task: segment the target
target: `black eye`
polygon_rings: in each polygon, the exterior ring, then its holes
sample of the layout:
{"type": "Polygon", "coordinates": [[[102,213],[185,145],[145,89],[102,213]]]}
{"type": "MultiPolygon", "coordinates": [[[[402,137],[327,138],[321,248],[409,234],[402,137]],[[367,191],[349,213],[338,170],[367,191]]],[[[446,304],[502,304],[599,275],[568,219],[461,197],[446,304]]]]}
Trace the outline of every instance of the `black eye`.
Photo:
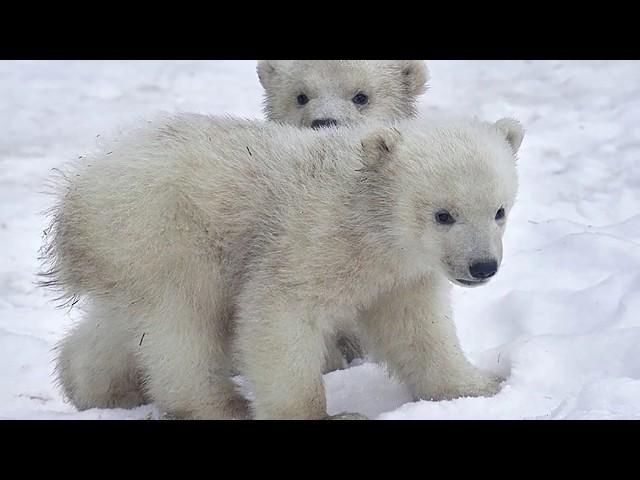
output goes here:
{"type": "Polygon", "coordinates": [[[444,210],[441,210],[437,212],[435,216],[436,220],[439,224],[448,225],[455,223],[455,220],[448,211],[444,210]]]}
{"type": "Polygon", "coordinates": [[[304,105],[308,103],[309,99],[305,94],[299,94],[297,98],[297,103],[300,105],[304,105]]]}
{"type": "Polygon", "coordinates": [[[495,216],[496,221],[497,220],[500,220],[504,218],[505,214],[505,212],[503,207],[501,207],[497,212],[495,216]]]}
{"type": "Polygon", "coordinates": [[[367,104],[369,99],[367,95],[363,93],[359,93],[353,97],[352,101],[356,104],[360,105],[364,105],[367,104]]]}

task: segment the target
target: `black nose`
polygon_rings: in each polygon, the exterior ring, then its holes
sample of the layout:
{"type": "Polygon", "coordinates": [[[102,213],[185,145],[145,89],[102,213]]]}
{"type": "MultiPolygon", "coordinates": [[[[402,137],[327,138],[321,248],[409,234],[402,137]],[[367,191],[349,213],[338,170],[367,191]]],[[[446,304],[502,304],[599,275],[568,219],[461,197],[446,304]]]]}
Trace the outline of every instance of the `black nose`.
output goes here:
{"type": "Polygon", "coordinates": [[[325,119],[317,119],[312,122],[311,126],[315,129],[326,127],[330,127],[337,126],[337,122],[335,119],[327,118],[325,119]]]}
{"type": "Polygon", "coordinates": [[[476,279],[484,279],[492,277],[497,272],[498,266],[497,262],[494,260],[490,261],[482,262],[477,262],[470,265],[469,270],[472,277],[476,279]]]}

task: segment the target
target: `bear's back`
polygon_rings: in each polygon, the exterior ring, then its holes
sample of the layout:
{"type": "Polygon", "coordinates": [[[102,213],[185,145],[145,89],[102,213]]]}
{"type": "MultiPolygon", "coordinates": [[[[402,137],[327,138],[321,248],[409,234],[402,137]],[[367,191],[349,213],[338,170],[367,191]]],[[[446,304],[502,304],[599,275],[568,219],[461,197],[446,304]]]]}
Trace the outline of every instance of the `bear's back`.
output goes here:
{"type": "Polygon", "coordinates": [[[339,192],[346,172],[354,172],[349,138],[338,132],[318,132],[270,123],[195,115],[182,115],[151,122],[123,137],[105,145],[105,150],[86,159],[68,174],[67,190],[58,209],[60,219],[57,223],[63,257],[83,260],[83,267],[77,269],[78,276],[73,283],[88,284],[87,278],[99,279],[105,286],[120,283],[131,286],[134,281],[123,281],[133,265],[137,265],[137,279],[155,275],[160,271],[198,271],[209,261],[223,261],[236,265],[244,263],[248,254],[256,251],[302,209],[311,217],[315,208],[324,208],[339,192]]]}

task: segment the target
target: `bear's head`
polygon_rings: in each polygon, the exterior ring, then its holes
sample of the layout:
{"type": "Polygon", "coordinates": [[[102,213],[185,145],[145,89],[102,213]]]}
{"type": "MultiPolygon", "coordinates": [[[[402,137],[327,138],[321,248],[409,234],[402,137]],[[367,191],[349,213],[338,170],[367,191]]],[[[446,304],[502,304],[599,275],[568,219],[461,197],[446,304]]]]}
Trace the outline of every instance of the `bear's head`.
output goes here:
{"type": "Polygon", "coordinates": [[[360,190],[361,207],[359,216],[374,224],[368,228],[375,233],[376,241],[384,241],[389,252],[396,252],[407,267],[417,273],[432,269],[440,271],[453,283],[468,287],[482,285],[497,273],[502,259],[502,239],[508,217],[516,197],[518,183],[516,171],[517,154],[525,132],[515,119],[502,119],[495,123],[487,123],[474,120],[451,121],[428,126],[416,121],[404,122],[393,127],[380,127],[365,134],[362,142],[360,190]]]}
{"type": "Polygon", "coordinates": [[[429,77],[424,61],[404,60],[373,61],[359,60],[348,61],[336,60],[297,60],[289,61],[263,60],[258,62],[257,73],[265,91],[265,115],[270,120],[298,126],[315,128],[355,124],[368,120],[390,120],[406,118],[416,115],[416,98],[426,90],[429,77]]]}

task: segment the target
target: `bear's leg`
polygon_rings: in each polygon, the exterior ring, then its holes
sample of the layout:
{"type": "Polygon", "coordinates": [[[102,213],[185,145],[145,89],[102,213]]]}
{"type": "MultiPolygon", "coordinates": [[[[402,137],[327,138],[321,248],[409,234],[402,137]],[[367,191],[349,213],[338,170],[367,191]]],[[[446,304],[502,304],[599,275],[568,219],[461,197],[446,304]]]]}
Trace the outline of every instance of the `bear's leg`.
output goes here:
{"type": "Polygon", "coordinates": [[[169,418],[192,419],[235,419],[248,418],[249,413],[248,402],[240,395],[230,377],[230,338],[228,314],[221,301],[197,305],[197,299],[189,299],[177,294],[168,298],[144,316],[141,327],[141,340],[138,350],[138,357],[145,372],[145,388],[148,396],[169,418]]]}
{"type": "Polygon", "coordinates": [[[337,333],[337,339],[336,339],[338,347],[347,363],[348,364],[355,360],[364,358],[366,353],[359,337],[359,332],[353,327],[349,326],[339,329],[337,333]]]}
{"type": "Polygon", "coordinates": [[[109,307],[108,302],[98,302],[91,305],[81,323],[75,326],[56,348],[59,352],[56,361],[56,369],[57,379],[63,390],[64,394],[77,409],[82,410],[92,408],[132,408],[145,403],[133,349],[135,342],[132,332],[125,328],[126,323],[117,308],[109,307]]]}
{"type": "Polygon", "coordinates": [[[409,387],[416,399],[429,399],[438,400],[469,396],[487,396],[495,394],[499,389],[502,379],[482,371],[468,361],[461,350],[450,311],[449,288],[444,278],[435,274],[382,295],[363,315],[362,320],[364,329],[371,343],[374,356],[386,362],[391,370],[409,387]]]}
{"type": "Polygon", "coordinates": [[[314,315],[302,307],[286,306],[284,302],[272,303],[266,306],[254,298],[242,303],[238,313],[237,324],[236,349],[239,356],[241,370],[254,396],[253,408],[256,419],[320,419],[327,417],[325,396],[322,374],[325,352],[324,336],[314,315]]]}
{"type": "Polygon", "coordinates": [[[339,335],[335,333],[331,333],[326,340],[326,346],[325,361],[323,369],[323,373],[327,373],[345,368],[346,364],[345,356],[341,348],[340,349],[339,335]]]}
{"type": "Polygon", "coordinates": [[[359,333],[355,327],[351,325],[343,325],[336,332],[330,335],[327,339],[327,345],[326,360],[323,373],[328,373],[333,371],[342,369],[354,360],[365,357],[365,352],[359,337],[359,333]]]}

